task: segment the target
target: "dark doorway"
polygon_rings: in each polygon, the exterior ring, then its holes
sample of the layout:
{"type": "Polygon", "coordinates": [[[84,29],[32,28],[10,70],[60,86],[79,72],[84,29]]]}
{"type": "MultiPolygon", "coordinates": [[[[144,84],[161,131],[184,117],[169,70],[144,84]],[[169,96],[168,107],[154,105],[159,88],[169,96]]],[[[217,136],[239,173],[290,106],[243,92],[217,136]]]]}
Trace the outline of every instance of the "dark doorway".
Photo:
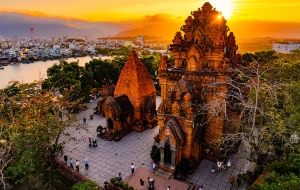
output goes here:
{"type": "Polygon", "coordinates": [[[164,153],[164,161],[167,166],[170,166],[171,164],[171,156],[170,143],[169,139],[165,142],[164,153]]]}
{"type": "Polygon", "coordinates": [[[110,118],[108,118],[108,128],[109,130],[113,130],[114,128],[113,120],[110,118]]]}

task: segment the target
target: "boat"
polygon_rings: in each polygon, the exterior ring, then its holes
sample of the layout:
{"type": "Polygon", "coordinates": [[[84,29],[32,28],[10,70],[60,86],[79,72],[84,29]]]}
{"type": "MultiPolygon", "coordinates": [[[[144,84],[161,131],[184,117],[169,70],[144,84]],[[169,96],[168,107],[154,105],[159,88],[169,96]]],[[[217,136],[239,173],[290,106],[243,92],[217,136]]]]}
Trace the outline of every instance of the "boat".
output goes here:
{"type": "Polygon", "coordinates": [[[1,56],[0,59],[0,66],[7,66],[9,63],[9,58],[6,56],[1,56]]]}

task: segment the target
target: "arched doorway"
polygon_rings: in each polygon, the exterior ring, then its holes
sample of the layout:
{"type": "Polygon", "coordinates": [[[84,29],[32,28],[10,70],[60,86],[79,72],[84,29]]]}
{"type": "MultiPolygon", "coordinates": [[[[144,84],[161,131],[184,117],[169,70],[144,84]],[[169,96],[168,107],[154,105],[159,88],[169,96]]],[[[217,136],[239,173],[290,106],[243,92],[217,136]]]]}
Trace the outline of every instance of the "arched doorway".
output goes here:
{"type": "Polygon", "coordinates": [[[164,148],[164,161],[165,165],[170,166],[171,164],[171,153],[170,140],[168,140],[170,139],[166,140],[164,148]]]}
{"type": "Polygon", "coordinates": [[[114,128],[113,120],[110,118],[107,119],[108,123],[108,128],[109,130],[113,130],[114,128]]]}

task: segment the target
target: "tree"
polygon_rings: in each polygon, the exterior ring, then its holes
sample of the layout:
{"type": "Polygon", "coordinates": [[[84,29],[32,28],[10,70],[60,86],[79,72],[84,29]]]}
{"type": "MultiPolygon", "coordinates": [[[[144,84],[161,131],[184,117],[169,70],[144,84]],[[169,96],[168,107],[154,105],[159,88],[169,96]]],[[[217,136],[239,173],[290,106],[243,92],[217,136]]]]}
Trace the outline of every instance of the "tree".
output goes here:
{"type": "Polygon", "coordinates": [[[130,53],[133,48],[130,46],[124,47],[126,46],[122,46],[121,48],[111,52],[109,53],[111,54],[108,54],[114,58],[111,60],[113,63],[118,65],[120,69],[121,70],[128,59],[130,53]]]}
{"type": "Polygon", "coordinates": [[[21,84],[17,82],[0,91],[0,160],[2,161],[0,169],[1,182],[3,189],[7,189],[7,179],[10,179],[14,184],[22,183],[31,177],[45,172],[48,166],[54,167],[54,158],[56,154],[61,148],[62,145],[58,144],[59,138],[66,127],[75,121],[75,116],[67,111],[78,105],[78,102],[70,101],[72,94],[71,90],[64,90],[63,94],[58,94],[54,91],[41,89],[41,82],[36,82],[28,84],[21,84]],[[13,95],[8,91],[12,88],[17,89],[13,95]]]}
{"type": "Polygon", "coordinates": [[[65,61],[60,61],[60,63],[58,64],[54,64],[52,67],[48,68],[47,73],[48,78],[42,82],[42,88],[45,89],[57,88],[59,92],[63,93],[65,89],[69,89],[72,85],[74,89],[76,88],[77,90],[76,95],[72,96],[74,99],[74,101],[81,99],[88,100],[90,93],[90,92],[92,88],[97,86],[96,82],[93,78],[92,74],[83,67],[79,66],[77,62],[73,62],[69,63],[65,61]]]}
{"type": "Polygon", "coordinates": [[[300,108],[300,100],[299,75],[296,69],[299,67],[300,62],[286,64],[271,53],[263,52],[265,53],[255,53],[262,62],[255,59],[250,63],[245,66],[237,66],[229,70],[234,78],[228,78],[226,82],[216,82],[211,87],[225,85],[229,88],[229,92],[225,94],[216,94],[216,96],[222,96],[226,102],[211,102],[205,105],[206,110],[224,119],[226,124],[223,138],[219,140],[222,144],[221,149],[225,156],[235,151],[240,142],[245,148],[247,153],[246,158],[251,161],[255,162],[260,168],[267,163],[281,158],[284,153],[295,150],[299,145],[291,141],[292,134],[299,136],[300,108]],[[238,113],[239,118],[235,120],[229,120],[228,116],[233,113],[238,113]]]}
{"type": "Polygon", "coordinates": [[[118,63],[113,62],[113,61],[97,59],[94,59],[85,65],[86,70],[92,74],[93,78],[98,84],[101,88],[102,87],[108,84],[116,84],[120,73],[120,69],[118,63]]]}

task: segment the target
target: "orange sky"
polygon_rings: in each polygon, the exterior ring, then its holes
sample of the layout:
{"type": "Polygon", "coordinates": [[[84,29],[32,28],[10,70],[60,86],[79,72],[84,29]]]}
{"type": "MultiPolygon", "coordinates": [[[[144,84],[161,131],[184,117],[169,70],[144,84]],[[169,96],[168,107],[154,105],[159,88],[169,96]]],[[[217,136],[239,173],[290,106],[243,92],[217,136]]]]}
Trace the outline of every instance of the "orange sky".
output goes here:
{"type": "MultiPolygon", "coordinates": [[[[161,14],[162,13],[171,15],[176,17],[181,16],[185,18],[189,15],[190,11],[196,10],[197,8],[202,6],[205,1],[201,0],[50,0],[52,1],[46,0],[9,0],[5,1],[2,1],[0,11],[23,12],[39,16],[40,15],[44,16],[47,15],[57,17],[67,17],[93,21],[117,21],[137,20],[147,15],[161,14]]],[[[242,20],[254,20],[273,21],[296,22],[300,22],[300,0],[218,0],[209,0],[213,6],[216,6],[217,10],[222,11],[226,18],[233,21],[242,20]]]]}

